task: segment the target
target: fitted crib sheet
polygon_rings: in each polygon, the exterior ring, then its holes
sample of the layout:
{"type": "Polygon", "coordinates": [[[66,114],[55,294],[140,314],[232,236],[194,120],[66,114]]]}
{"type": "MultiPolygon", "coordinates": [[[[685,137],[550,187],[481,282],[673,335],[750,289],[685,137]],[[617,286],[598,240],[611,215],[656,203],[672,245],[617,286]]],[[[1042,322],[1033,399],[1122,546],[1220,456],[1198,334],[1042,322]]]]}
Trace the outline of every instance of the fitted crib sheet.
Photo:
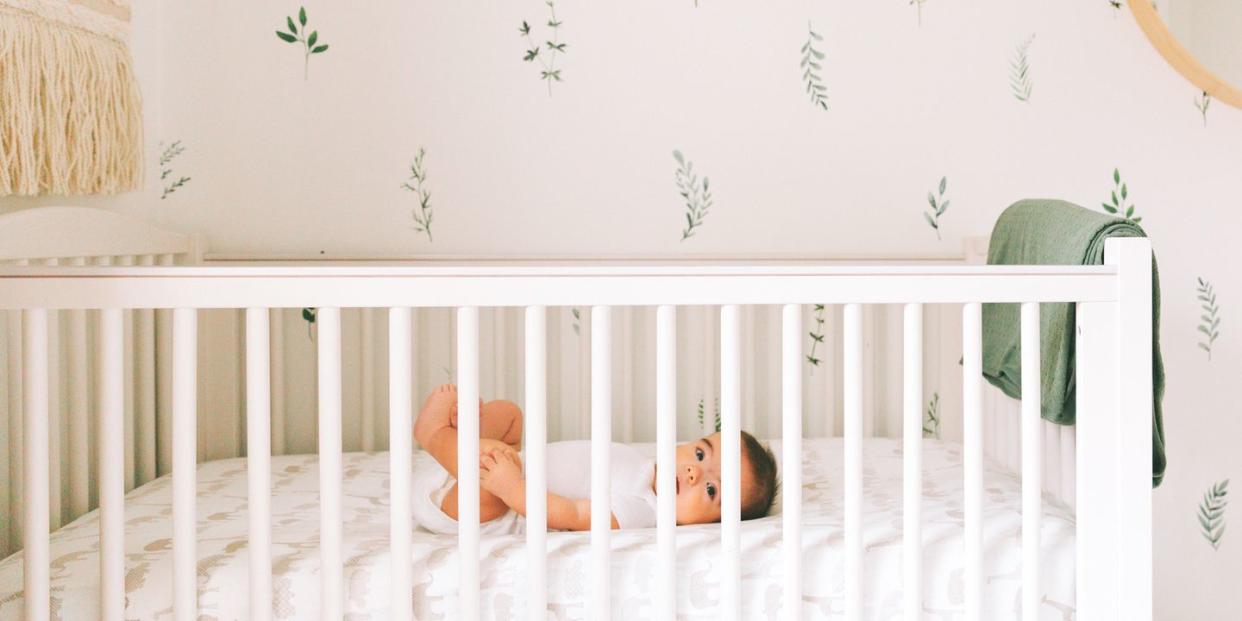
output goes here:
{"type": "MultiPolygon", "coordinates": [[[[198,467],[198,577],[200,616],[202,620],[247,619],[248,562],[245,459],[208,462],[198,467]]],[[[273,457],[272,478],[274,619],[319,619],[317,459],[312,455],[273,457]]],[[[345,610],[349,619],[384,619],[390,615],[388,454],[349,453],[344,456],[345,610]]],[[[840,438],[804,440],[803,619],[842,619],[844,598],[842,444],[840,438]]],[[[942,620],[962,618],[963,534],[962,462],[960,445],[928,439],[924,446],[924,618],[942,620]]],[[[864,445],[864,618],[900,619],[902,602],[901,557],[901,444],[895,439],[867,439],[864,445]]],[[[166,476],[132,491],[126,498],[126,619],[169,619],[172,611],[171,477],[166,476]]],[[[1020,482],[989,463],[984,473],[985,619],[1019,618],[1021,577],[1020,482]]],[[[63,619],[98,618],[98,514],[93,511],[51,535],[51,583],[54,614],[63,619]]],[[[742,524],[743,619],[775,619],[782,600],[781,517],[775,515],[742,524]]],[[[719,525],[698,525],[678,528],[678,611],[682,619],[715,619],[720,594],[719,525]]],[[[613,532],[612,605],[616,619],[651,618],[656,591],[655,529],[613,532]]],[[[421,620],[456,619],[457,538],[417,531],[413,540],[415,617],[421,620]]],[[[1069,509],[1045,499],[1042,530],[1042,619],[1071,620],[1074,610],[1074,520],[1069,509]]],[[[481,610],[485,619],[524,619],[525,591],[525,550],[522,536],[485,537],[481,543],[481,610]]],[[[589,532],[548,534],[548,598],[550,619],[587,619],[590,593],[589,532]]],[[[21,553],[0,561],[0,621],[21,618],[21,553]]],[[[415,454],[415,468],[431,458],[422,452],[415,454]]],[[[774,452],[780,456],[779,440],[771,442],[774,452]]],[[[638,445],[652,455],[654,445],[638,445]]]]}

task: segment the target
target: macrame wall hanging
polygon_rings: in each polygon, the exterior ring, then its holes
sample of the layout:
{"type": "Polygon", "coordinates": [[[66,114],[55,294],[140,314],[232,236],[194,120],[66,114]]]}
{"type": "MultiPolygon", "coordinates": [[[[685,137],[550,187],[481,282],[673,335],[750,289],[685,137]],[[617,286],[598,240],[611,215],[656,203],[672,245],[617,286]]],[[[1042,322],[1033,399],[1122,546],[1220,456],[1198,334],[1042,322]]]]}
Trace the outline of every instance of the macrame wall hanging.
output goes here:
{"type": "Polygon", "coordinates": [[[139,188],[143,168],[141,103],[127,42],[130,20],[129,0],[0,0],[0,196],[109,194],[139,188]]]}

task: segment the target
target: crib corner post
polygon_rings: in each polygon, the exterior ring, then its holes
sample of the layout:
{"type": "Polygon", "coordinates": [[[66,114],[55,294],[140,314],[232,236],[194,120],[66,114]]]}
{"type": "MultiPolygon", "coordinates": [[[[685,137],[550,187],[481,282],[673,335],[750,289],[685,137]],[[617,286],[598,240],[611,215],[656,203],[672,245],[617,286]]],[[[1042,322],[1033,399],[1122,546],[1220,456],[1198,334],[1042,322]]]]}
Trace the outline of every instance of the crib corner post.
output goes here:
{"type": "Polygon", "coordinates": [[[1107,239],[1104,263],[1117,267],[1116,301],[1078,304],[1076,333],[1077,413],[1077,613],[1082,619],[1120,619],[1149,621],[1152,617],[1152,510],[1151,487],[1152,457],[1152,264],[1150,242],[1144,238],[1107,239]]]}

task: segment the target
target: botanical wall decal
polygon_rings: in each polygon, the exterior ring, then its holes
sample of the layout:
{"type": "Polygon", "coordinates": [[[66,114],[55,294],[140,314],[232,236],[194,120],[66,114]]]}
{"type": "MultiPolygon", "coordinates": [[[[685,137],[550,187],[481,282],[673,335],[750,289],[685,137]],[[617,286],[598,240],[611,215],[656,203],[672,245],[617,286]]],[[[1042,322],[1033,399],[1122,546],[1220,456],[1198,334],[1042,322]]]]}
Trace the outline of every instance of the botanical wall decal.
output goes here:
{"type": "Polygon", "coordinates": [[[1128,198],[1128,185],[1122,181],[1119,169],[1115,168],[1113,178],[1115,186],[1111,194],[1111,203],[1102,203],[1103,207],[1106,212],[1123,217],[1135,223],[1141,222],[1142,217],[1133,217],[1135,212],[1135,205],[1132,203],[1126,205],[1128,198]]]}
{"type": "Polygon", "coordinates": [[[1210,94],[1206,92],[1202,92],[1200,96],[1196,97],[1194,101],[1196,108],[1200,111],[1203,121],[1204,126],[1207,127],[1207,113],[1212,101],[1212,98],[1210,94]]]}
{"type": "Polygon", "coordinates": [[[317,308],[311,307],[301,308],[301,316],[307,323],[308,338],[312,340],[314,339],[313,331],[313,327],[317,319],[317,308]]]}
{"type": "Polygon", "coordinates": [[[1018,44],[1010,61],[1010,80],[1011,92],[1018,101],[1029,102],[1033,88],[1033,84],[1030,69],[1029,50],[1036,34],[1032,34],[1018,44]]]}
{"type": "Polygon", "coordinates": [[[1214,550],[1219,548],[1226,526],[1224,513],[1226,509],[1228,479],[1224,479],[1213,486],[1209,487],[1198,508],[1198,519],[1203,537],[1210,543],[1214,550]]]}
{"type": "Polygon", "coordinates": [[[935,392],[929,401],[925,412],[923,426],[923,437],[940,439],[940,415],[939,411],[940,399],[938,392],[935,392]]]}
{"type": "MultiPolygon", "coordinates": [[[[721,419],[719,397],[715,398],[714,428],[718,433],[721,429],[721,419]]],[[[700,398],[697,407],[697,419],[701,429],[704,425],[705,415],[704,399],[700,398]]]]}
{"type": "Polygon", "coordinates": [[[174,180],[169,178],[173,172],[172,166],[173,160],[183,153],[185,149],[181,144],[180,139],[172,143],[162,151],[159,161],[161,170],[160,179],[163,185],[162,200],[190,181],[190,177],[182,176],[174,180]]]}
{"type": "Polygon", "coordinates": [[[573,307],[571,310],[573,320],[572,324],[572,328],[575,334],[580,336],[581,332],[580,321],[581,323],[581,318],[580,309],[577,307],[573,307]]]}
{"type": "Polygon", "coordinates": [[[687,224],[680,241],[684,241],[693,235],[696,228],[702,226],[704,219],[713,203],[708,177],[704,176],[700,184],[693,162],[684,158],[680,151],[674,150],[673,155],[678,164],[675,177],[679,192],[686,206],[686,218],[687,224]]]}
{"type": "Polygon", "coordinates": [[[426,170],[424,165],[425,149],[421,147],[410,166],[410,177],[402,184],[402,188],[413,193],[418,203],[413,212],[413,218],[416,232],[426,232],[429,242],[433,241],[431,227],[433,216],[432,208],[430,202],[430,194],[426,187],[426,170]]]}
{"type": "Polygon", "coordinates": [[[918,24],[921,26],[921,13],[922,7],[926,0],[909,0],[909,5],[916,7],[918,24]]]}
{"type": "Polygon", "coordinates": [[[547,83],[549,97],[552,93],[552,83],[562,81],[561,70],[555,67],[557,55],[565,53],[567,44],[560,41],[558,32],[563,23],[556,18],[554,0],[545,0],[549,11],[549,18],[545,25],[551,30],[550,38],[544,42],[544,48],[537,44],[531,34],[533,28],[524,20],[519,30],[529,46],[523,57],[526,62],[538,62],[541,67],[541,79],[547,83]],[[544,49],[548,50],[541,54],[544,49]]]}
{"type": "Polygon", "coordinates": [[[1204,341],[1199,342],[1199,347],[1206,351],[1209,361],[1211,360],[1213,346],[1220,333],[1219,328],[1220,322],[1219,309],[1213,284],[1199,277],[1197,291],[1202,313],[1198,330],[1203,336],[1204,341]]]}
{"type": "Polygon", "coordinates": [[[800,66],[803,70],[803,80],[806,84],[806,90],[811,103],[824,110],[828,110],[826,88],[823,84],[820,72],[822,68],[821,61],[825,58],[825,54],[815,48],[815,43],[823,40],[822,36],[815,32],[812,25],[808,21],[808,37],[801,49],[801,61],[800,66]]]}
{"type": "Polygon", "coordinates": [[[309,57],[313,54],[319,54],[329,50],[329,45],[319,43],[318,31],[311,31],[308,36],[306,32],[307,22],[307,15],[304,7],[300,7],[298,14],[298,23],[296,25],[292,17],[287,16],[287,25],[289,32],[275,31],[279,39],[291,44],[302,44],[304,53],[304,81],[308,76],[309,57]],[[301,24],[301,33],[299,31],[298,24],[301,24]]]}
{"type": "Polygon", "coordinates": [[[947,210],[951,202],[945,198],[945,194],[947,187],[947,177],[942,177],[939,183],[937,193],[929,191],[927,197],[930,207],[930,211],[923,213],[927,222],[936,232],[938,240],[942,239],[940,231],[940,224],[939,219],[947,210]]]}
{"type": "Polygon", "coordinates": [[[820,365],[821,360],[815,356],[816,349],[818,345],[824,342],[825,304],[816,304],[814,308],[815,315],[814,320],[816,325],[810,330],[808,334],[811,340],[810,352],[806,356],[807,361],[811,366],[812,375],[814,368],[820,365]]]}

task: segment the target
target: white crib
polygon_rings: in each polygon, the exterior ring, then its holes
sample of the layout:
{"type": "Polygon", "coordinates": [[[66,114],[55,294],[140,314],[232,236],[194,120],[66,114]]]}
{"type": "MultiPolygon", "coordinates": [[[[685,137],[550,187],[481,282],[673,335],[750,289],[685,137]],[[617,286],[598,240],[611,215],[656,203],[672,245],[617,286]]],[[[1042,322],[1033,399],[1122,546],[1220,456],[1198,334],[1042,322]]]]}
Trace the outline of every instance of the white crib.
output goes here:
{"type": "MultiPolygon", "coordinates": [[[[411,266],[201,266],[202,242],[93,209],[48,208],[6,216],[0,224],[0,259],[22,264],[0,270],[0,308],[20,311],[21,322],[9,321],[8,360],[21,360],[22,374],[9,373],[8,412],[20,416],[22,461],[25,618],[50,618],[48,533],[63,514],[78,515],[91,505],[86,461],[92,444],[84,424],[71,427],[68,472],[62,472],[53,413],[64,408],[75,421],[89,416],[87,355],[97,357],[101,607],[104,619],[124,619],[123,496],[127,482],[150,479],[162,465],[125,456],[126,446],[155,440],[126,426],[150,429],[155,416],[171,412],[168,464],[173,474],[175,617],[194,620],[196,613],[195,492],[198,309],[246,309],[244,334],[251,619],[267,619],[271,609],[270,458],[282,451],[285,385],[278,309],[318,308],[316,339],[322,617],[342,617],[342,309],[360,309],[362,449],[373,450],[376,404],[387,400],[391,467],[391,594],[395,618],[410,618],[410,488],[413,391],[412,308],[453,307],[456,377],[460,392],[460,455],[477,454],[477,398],[481,389],[479,308],[506,307],[521,313],[525,411],[527,423],[529,617],[545,618],[546,533],[542,487],[549,390],[548,316],[567,307],[589,308],[590,388],[574,395],[588,401],[593,446],[589,618],[609,619],[610,543],[606,447],[613,434],[613,314],[654,309],[653,345],[659,503],[656,551],[659,618],[675,618],[676,584],[671,465],[678,406],[678,307],[717,307],[721,429],[726,438],[735,437],[754,406],[753,376],[742,377],[743,357],[754,344],[747,307],[779,308],[780,391],[772,394],[781,411],[784,618],[797,619],[801,609],[801,441],[804,423],[804,328],[807,308],[820,303],[840,311],[840,424],[844,440],[845,618],[862,619],[862,446],[878,425],[903,438],[903,584],[921,585],[921,497],[925,340],[963,362],[960,429],[964,455],[965,565],[963,606],[966,619],[983,619],[983,470],[985,456],[1022,474],[1022,619],[1038,618],[1041,490],[1076,509],[1076,608],[1079,619],[1151,619],[1151,605],[1151,360],[1150,249],[1145,239],[1109,240],[1105,267],[1029,267],[858,265],[799,261],[596,264],[442,264],[411,266]],[[981,375],[981,303],[1022,303],[1024,395],[1039,395],[1038,328],[1039,302],[1078,303],[1078,411],[1092,413],[1071,430],[1041,422],[1038,397],[1015,403],[984,387],[981,375]],[[893,419],[879,424],[871,413],[884,398],[871,387],[885,380],[902,388],[893,419]],[[377,382],[374,323],[387,308],[387,387],[377,382]],[[901,308],[901,328],[875,343],[875,308],[901,308]],[[949,352],[944,342],[957,318],[932,305],[960,305],[960,350],[949,352]],[[87,309],[99,309],[96,346],[65,347],[58,337],[85,344],[90,330],[87,309]],[[60,369],[65,390],[48,389],[60,369]],[[59,507],[62,482],[72,507],[59,507]]],[[[728,620],[742,615],[737,443],[724,443],[721,615],[728,620]]],[[[478,461],[461,460],[460,617],[479,617],[478,461]]],[[[923,616],[919,588],[904,589],[905,619],[923,616]]]]}

